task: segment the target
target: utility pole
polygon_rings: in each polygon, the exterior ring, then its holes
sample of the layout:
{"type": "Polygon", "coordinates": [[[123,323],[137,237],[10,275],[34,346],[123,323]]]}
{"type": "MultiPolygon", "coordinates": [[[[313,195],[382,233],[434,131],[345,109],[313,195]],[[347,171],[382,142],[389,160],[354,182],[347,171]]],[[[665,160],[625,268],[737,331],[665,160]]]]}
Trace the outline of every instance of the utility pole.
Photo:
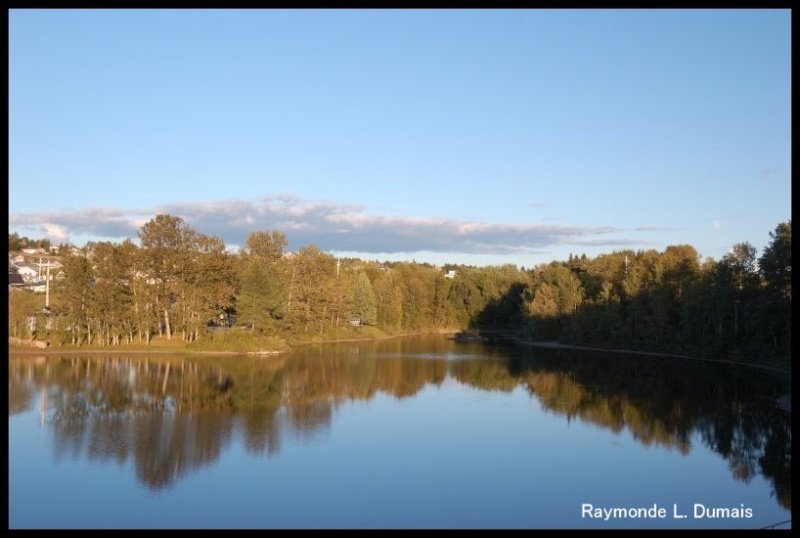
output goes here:
{"type": "Polygon", "coordinates": [[[50,276],[50,265],[48,261],[48,263],[46,273],[46,285],[45,283],[46,301],[45,308],[49,310],[49,298],[50,276]]]}

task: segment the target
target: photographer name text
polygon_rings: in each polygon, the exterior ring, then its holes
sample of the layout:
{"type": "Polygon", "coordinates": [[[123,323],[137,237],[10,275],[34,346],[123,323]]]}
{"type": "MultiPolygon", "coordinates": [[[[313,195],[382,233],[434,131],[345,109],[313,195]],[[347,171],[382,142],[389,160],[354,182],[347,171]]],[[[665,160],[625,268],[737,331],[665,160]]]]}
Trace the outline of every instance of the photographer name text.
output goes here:
{"type": "Polygon", "coordinates": [[[581,508],[581,518],[607,521],[619,519],[664,519],[668,518],[677,519],[747,519],[753,518],[753,510],[743,504],[737,507],[710,507],[700,503],[693,503],[691,509],[682,508],[675,504],[668,508],[655,504],[644,507],[598,507],[589,503],[582,503],[581,508]]]}

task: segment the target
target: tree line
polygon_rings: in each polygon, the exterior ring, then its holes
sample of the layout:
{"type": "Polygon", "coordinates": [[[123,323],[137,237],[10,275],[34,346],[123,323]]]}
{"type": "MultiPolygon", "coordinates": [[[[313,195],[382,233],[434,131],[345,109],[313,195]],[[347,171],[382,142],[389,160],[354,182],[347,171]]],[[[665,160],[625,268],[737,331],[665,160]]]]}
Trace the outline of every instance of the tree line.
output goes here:
{"type": "Polygon", "coordinates": [[[9,251],[18,251],[27,248],[40,248],[45,250],[49,250],[51,246],[51,242],[48,238],[34,240],[24,236],[19,236],[18,233],[14,232],[9,234],[9,251]]]}
{"type": "Polygon", "coordinates": [[[789,357],[791,348],[791,221],[782,222],[770,234],[771,241],[760,256],[750,243],[737,244],[721,260],[705,259],[690,245],[669,246],[664,250],[623,250],[591,258],[576,256],[527,269],[511,265],[482,267],[458,266],[455,278],[446,278],[441,268],[414,262],[371,262],[353,258],[339,259],[311,245],[286,253],[287,237],[276,229],[252,232],[239,252],[230,253],[221,239],[198,232],[179,217],[159,214],[139,228],[139,246],[132,241],[90,243],[80,252],[63,255],[61,275],[52,284],[49,315],[31,328],[28,318],[44,316],[38,303],[24,292],[10,293],[10,333],[74,344],[122,345],[134,342],[151,342],[154,337],[196,343],[231,325],[254,335],[293,339],[352,336],[368,328],[390,334],[463,329],[504,330],[528,339],[628,349],[665,351],[742,360],[789,357]]]}
{"type": "Polygon", "coordinates": [[[778,225],[770,234],[771,240],[759,258],[755,247],[746,242],[737,244],[718,261],[711,259],[701,260],[697,251],[689,245],[668,246],[664,252],[624,250],[592,259],[572,257],[565,262],[554,262],[536,270],[524,292],[525,323],[524,329],[530,338],[610,348],[673,352],[710,358],[739,360],[746,362],[779,359],[787,362],[791,353],[791,220],[778,225]]]}

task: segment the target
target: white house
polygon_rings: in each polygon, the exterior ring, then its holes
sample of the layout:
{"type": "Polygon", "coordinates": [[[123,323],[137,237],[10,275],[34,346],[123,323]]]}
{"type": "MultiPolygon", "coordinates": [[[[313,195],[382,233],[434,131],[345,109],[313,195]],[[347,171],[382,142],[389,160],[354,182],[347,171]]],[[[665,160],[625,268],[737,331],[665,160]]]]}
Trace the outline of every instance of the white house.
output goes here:
{"type": "Polygon", "coordinates": [[[18,268],[17,273],[22,276],[24,280],[29,281],[36,278],[39,274],[39,270],[27,264],[19,265],[18,268]]]}

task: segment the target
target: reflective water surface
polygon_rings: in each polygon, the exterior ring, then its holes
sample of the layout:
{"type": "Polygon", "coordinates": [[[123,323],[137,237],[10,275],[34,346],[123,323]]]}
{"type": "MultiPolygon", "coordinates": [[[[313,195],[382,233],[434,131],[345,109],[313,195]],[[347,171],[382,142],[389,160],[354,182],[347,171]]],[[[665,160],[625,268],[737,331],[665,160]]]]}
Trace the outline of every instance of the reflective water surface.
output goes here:
{"type": "Polygon", "coordinates": [[[9,358],[9,526],[13,528],[758,528],[782,523],[778,529],[791,526],[791,417],[772,403],[789,386],[786,378],[749,369],[672,359],[579,353],[450,340],[442,335],[303,347],[287,355],[260,357],[241,356],[87,355],[9,358]]]}

